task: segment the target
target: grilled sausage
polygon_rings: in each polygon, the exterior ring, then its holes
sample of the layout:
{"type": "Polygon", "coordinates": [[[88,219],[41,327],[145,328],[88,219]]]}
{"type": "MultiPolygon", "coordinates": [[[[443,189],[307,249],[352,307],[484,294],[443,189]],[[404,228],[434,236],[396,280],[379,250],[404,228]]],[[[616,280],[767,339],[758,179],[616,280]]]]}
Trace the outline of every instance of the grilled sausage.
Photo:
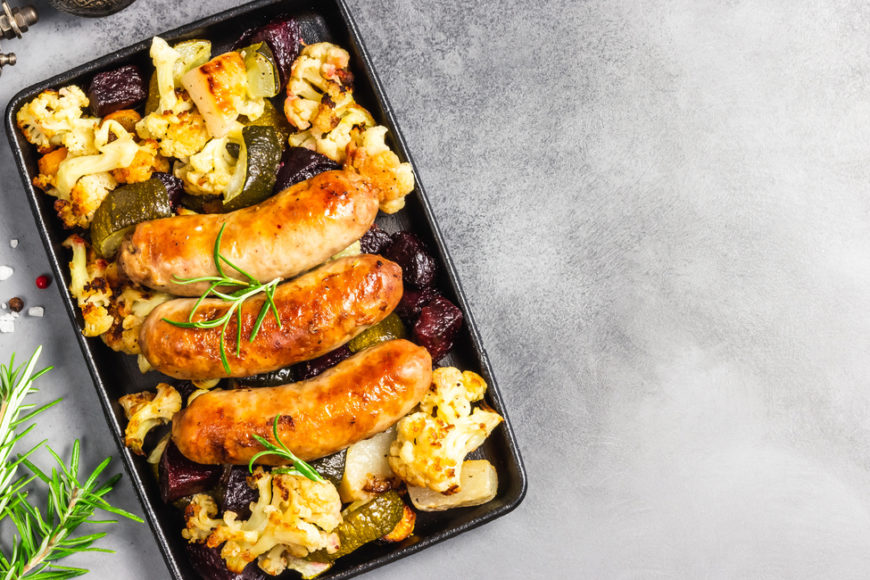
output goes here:
{"type": "MultiPolygon", "coordinates": [[[[291,451],[303,460],[311,460],[331,454],[388,428],[418,404],[431,385],[432,361],[426,349],[404,340],[393,340],[370,347],[312,379],[285,386],[208,392],[198,397],[185,409],[176,414],[172,422],[172,439],[187,459],[204,464],[245,464],[263,448],[252,436],[257,435],[275,443],[271,428],[276,416],[281,415],[278,424],[278,436],[291,451]]],[[[287,462],[275,456],[264,456],[257,462],[269,465],[280,465],[287,462]]]]}
{"type": "MultiPolygon", "coordinates": [[[[131,236],[121,242],[120,265],[133,282],[181,296],[199,296],[209,287],[207,282],[184,285],[176,283],[178,279],[217,275],[213,252],[218,233],[225,224],[220,251],[233,263],[263,283],[279,278],[289,278],[318,265],[359,239],[373,223],[378,211],[378,200],[367,181],[350,171],[338,170],[325,172],[289,188],[259,204],[225,214],[185,215],[143,222],[136,226],[131,236]]],[[[246,279],[231,267],[224,266],[225,273],[239,279],[246,279]]]]}
{"type": "MultiPolygon", "coordinates": [[[[322,355],[342,345],[370,326],[385,318],[397,305],[402,295],[402,272],[397,264],[376,255],[358,255],[335,260],[275,288],[274,299],[281,322],[280,327],[271,311],[265,318],[254,341],[248,341],[266,297],[260,294],[245,301],[240,308],[242,321],[240,353],[236,355],[237,317],[233,314],[225,331],[224,349],[230,369],[228,374],[222,365],[220,340],[221,328],[180,328],[163,320],[186,322],[197,299],[185,298],[168,301],[155,308],[145,321],[140,332],[141,352],[155,369],[173,377],[183,379],[201,379],[225,377],[241,377],[274,370],[322,355]]],[[[193,321],[220,319],[231,305],[220,299],[206,299],[198,308],[193,321]]]]}

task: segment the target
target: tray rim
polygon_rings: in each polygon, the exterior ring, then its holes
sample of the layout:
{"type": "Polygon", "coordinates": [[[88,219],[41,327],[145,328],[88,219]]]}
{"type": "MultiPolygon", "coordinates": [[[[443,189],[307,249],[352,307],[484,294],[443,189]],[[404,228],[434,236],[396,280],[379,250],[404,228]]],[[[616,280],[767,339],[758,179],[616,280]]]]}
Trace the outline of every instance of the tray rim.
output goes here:
{"type": "MultiPolygon", "coordinates": [[[[438,250],[445,273],[444,279],[452,288],[465,318],[465,325],[481,366],[490,379],[488,396],[495,400],[504,419],[503,426],[508,444],[506,450],[516,469],[519,485],[512,495],[506,498],[504,503],[471,520],[432,534],[415,543],[333,574],[326,573],[323,580],[346,579],[401,559],[508,514],[520,505],[527,493],[528,479],[517,441],[487,353],[449,252],[404,137],[356,23],[345,0],[331,0],[344,22],[370,82],[374,97],[380,107],[400,153],[412,166],[415,176],[415,193],[438,250]]],[[[62,281],[65,264],[55,252],[50,239],[48,227],[38,203],[39,194],[31,182],[14,116],[22,105],[44,90],[60,86],[76,77],[107,68],[118,62],[147,51],[153,36],[173,39],[202,28],[225,22],[237,16],[250,14],[264,8],[281,5],[281,0],[254,0],[154,35],[96,58],[19,90],[10,100],[5,110],[5,128],[14,159],[47,257],[55,277],[62,281]]],[[[139,460],[126,447],[122,436],[124,428],[117,419],[112,400],[102,379],[88,339],[82,334],[77,319],[77,307],[65,285],[56,284],[86,364],[108,425],[143,512],[169,571],[175,579],[185,580],[170,547],[171,543],[147,494],[144,481],[139,476],[135,462],[139,460]]]]}

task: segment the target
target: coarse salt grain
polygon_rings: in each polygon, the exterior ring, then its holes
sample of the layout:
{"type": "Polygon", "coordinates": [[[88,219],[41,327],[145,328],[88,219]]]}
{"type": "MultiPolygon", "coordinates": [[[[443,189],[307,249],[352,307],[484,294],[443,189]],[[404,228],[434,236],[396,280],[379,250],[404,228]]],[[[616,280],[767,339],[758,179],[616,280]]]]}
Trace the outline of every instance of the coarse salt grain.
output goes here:
{"type": "Polygon", "coordinates": [[[7,266],[0,266],[0,281],[3,281],[11,277],[14,271],[11,267],[7,266]]]}
{"type": "Polygon", "coordinates": [[[33,317],[44,317],[44,308],[40,306],[36,306],[28,309],[27,314],[33,317]]]}
{"type": "Polygon", "coordinates": [[[17,239],[10,239],[10,247],[14,249],[18,247],[19,243],[19,240],[17,239]]]}
{"type": "Polygon", "coordinates": [[[18,315],[18,314],[13,312],[0,315],[0,333],[15,333],[15,327],[14,322],[18,315]]]}

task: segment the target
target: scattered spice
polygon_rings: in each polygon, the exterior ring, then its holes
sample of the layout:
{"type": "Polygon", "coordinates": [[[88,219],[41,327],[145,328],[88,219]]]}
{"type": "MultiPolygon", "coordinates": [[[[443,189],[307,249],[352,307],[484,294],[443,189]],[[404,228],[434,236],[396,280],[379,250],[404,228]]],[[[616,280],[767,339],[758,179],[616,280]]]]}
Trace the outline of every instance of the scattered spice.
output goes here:
{"type": "Polygon", "coordinates": [[[27,314],[32,317],[38,317],[40,318],[44,316],[44,308],[40,306],[35,306],[28,309],[27,314]]]}
{"type": "Polygon", "coordinates": [[[11,277],[14,271],[11,267],[3,265],[5,266],[0,266],[0,281],[3,281],[11,277]]]}
{"type": "Polygon", "coordinates": [[[17,239],[10,239],[10,247],[14,249],[18,247],[19,243],[19,240],[17,239]]]}
{"type": "Polygon", "coordinates": [[[45,289],[49,287],[51,283],[51,277],[44,274],[37,277],[35,281],[37,288],[41,289],[45,289]]]}
{"type": "Polygon", "coordinates": [[[14,297],[9,300],[8,304],[9,308],[12,312],[19,312],[23,309],[24,301],[19,297],[14,297]]]}

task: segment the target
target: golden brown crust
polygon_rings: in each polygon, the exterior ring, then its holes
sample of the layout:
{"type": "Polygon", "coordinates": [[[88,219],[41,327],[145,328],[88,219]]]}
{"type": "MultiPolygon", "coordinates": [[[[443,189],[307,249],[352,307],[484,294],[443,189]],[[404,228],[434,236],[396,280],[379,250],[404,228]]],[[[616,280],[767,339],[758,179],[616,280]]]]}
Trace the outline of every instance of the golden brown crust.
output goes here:
{"type": "MultiPolygon", "coordinates": [[[[275,416],[281,415],[278,428],[279,438],[302,460],[311,460],[328,455],[384,430],[408,413],[423,397],[431,384],[432,362],[427,350],[405,340],[394,340],[376,345],[359,353],[313,379],[279,387],[208,392],[173,417],[172,439],[187,459],[204,464],[245,464],[263,448],[252,436],[257,435],[274,442],[272,427],[275,416]]],[[[257,462],[269,465],[285,464],[278,458],[268,455],[257,462]]]]}
{"type": "MultiPolygon", "coordinates": [[[[222,224],[226,224],[221,245],[222,254],[262,282],[291,277],[320,264],[361,237],[373,223],[378,211],[377,197],[365,180],[351,171],[338,170],[325,172],[293,186],[257,205],[226,214],[187,215],[148,221],[137,225],[132,235],[122,243],[119,263],[133,282],[181,296],[199,296],[207,289],[208,283],[184,285],[175,284],[175,279],[217,275],[212,252],[222,224]]],[[[244,278],[227,267],[227,274],[244,278]]]]}
{"type": "MultiPolygon", "coordinates": [[[[242,341],[240,355],[236,356],[237,323],[234,315],[226,330],[226,350],[231,373],[227,374],[222,365],[220,354],[220,329],[189,329],[176,327],[162,320],[187,321],[196,299],[176,299],[158,306],[144,322],[140,335],[141,351],[152,366],[165,374],[182,379],[202,379],[232,376],[240,377],[274,370],[322,355],[345,343],[368,327],[385,318],[397,305],[403,293],[401,268],[397,264],[376,255],[359,255],[336,260],[276,288],[274,299],[282,320],[280,329],[273,315],[267,315],[253,343],[248,339],[266,298],[262,294],[246,301],[242,307],[242,341]]],[[[221,299],[210,299],[201,303],[194,320],[206,320],[221,317],[231,305],[221,299]]]]}

